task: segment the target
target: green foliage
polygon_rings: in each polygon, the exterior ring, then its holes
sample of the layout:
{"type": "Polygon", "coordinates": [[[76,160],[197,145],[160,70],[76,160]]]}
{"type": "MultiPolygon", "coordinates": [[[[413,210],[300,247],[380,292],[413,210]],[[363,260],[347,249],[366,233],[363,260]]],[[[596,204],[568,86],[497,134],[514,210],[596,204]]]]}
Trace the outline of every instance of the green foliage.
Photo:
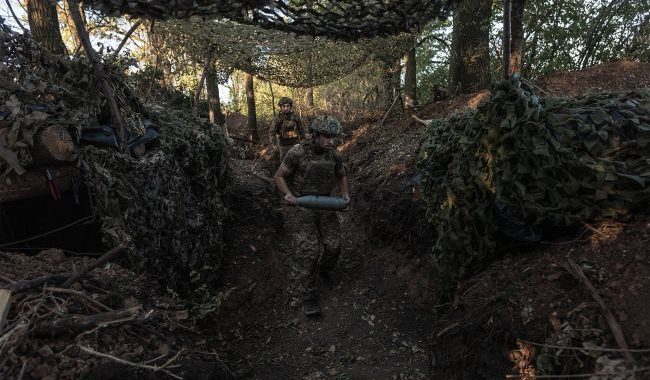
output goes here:
{"type": "MultiPolygon", "coordinates": [[[[587,1],[575,0],[553,0],[535,1],[527,0],[525,6],[523,23],[525,36],[523,66],[523,74],[527,77],[537,77],[563,70],[576,70],[596,64],[625,58],[650,61],[650,0],[633,1],[629,0],[614,1],[596,0],[587,1]]],[[[447,82],[449,50],[448,44],[451,40],[451,30],[449,21],[436,21],[427,25],[418,37],[417,64],[418,96],[421,102],[430,101],[431,87],[436,84],[446,87],[447,82]]],[[[495,78],[500,77],[502,60],[502,2],[495,2],[493,14],[490,40],[491,70],[495,78]]]]}
{"type": "Polygon", "coordinates": [[[416,61],[417,71],[417,81],[418,99],[420,103],[432,102],[433,98],[432,88],[437,85],[443,88],[447,88],[449,64],[449,48],[451,40],[451,30],[449,21],[436,21],[427,25],[417,39],[416,61]]]}
{"type": "MultiPolygon", "coordinates": [[[[637,39],[641,36],[643,25],[647,26],[650,15],[650,0],[624,0],[616,1],[594,0],[587,1],[577,0],[547,0],[545,1],[527,1],[524,12],[525,52],[523,73],[528,77],[535,77],[561,70],[577,70],[596,64],[624,58],[639,58],[647,55],[650,50],[650,45],[640,46],[637,39]]],[[[498,10],[495,14],[495,26],[493,36],[494,43],[499,49],[494,56],[495,61],[500,59],[501,23],[502,12],[498,10]]]]}

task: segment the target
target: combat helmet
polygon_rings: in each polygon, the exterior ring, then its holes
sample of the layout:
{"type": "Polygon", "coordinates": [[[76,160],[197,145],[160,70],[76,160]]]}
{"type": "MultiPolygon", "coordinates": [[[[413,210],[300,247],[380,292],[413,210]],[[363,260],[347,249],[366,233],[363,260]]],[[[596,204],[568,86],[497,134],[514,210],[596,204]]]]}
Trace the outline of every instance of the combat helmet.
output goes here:
{"type": "Polygon", "coordinates": [[[288,104],[292,106],[293,106],[293,102],[291,98],[287,97],[281,97],[278,103],[278,104],[280,107],[284,104],[288,104]]]}
{"type": "Polygon", "coordinates": [[[310,130],[314,133],[322,134],[326,134],[336,136],[340,134],[342,126],[339,121],[335,118],[331,116],[326,115],[322,115],[315,118],[310,126],[310,130]]]}

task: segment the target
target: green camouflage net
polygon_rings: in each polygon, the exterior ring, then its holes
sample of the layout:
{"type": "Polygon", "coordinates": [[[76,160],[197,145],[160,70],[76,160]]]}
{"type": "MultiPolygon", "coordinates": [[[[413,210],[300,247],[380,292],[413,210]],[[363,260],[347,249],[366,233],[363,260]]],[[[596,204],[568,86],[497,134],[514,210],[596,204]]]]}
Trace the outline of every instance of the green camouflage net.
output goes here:
{"type": "Polygon", "coordinates": [[[356,40],[363,37],[386,36],[417,29],[436,17],[443,18],[448,15],[453,0],[349,0],[345,1],[323,0],[319,1],[307,0],[275,1],[258,0],[254,1],[213,0],[178,1],[164,0],[86,0],[85,3],[111,15],[126,14],[156,19],[185,18],[195,15],[205,17],[225,18],[235,21],[294,33],[316,36],[325,36],[343,40],[356,40]]]}
{"type": "MultiPolygon", "coordinates": [[[[12,32],[4,23],[0,22],[0,54],[3,58],[0,68],[0,159],[0,177],[5,177],[12,172],[22,174],[32,162],[32,149],[34,145],[34,138],[40,129],[55,125],[60,125],[65,127],[76,142],[82,128],[99,125],[102,121],[102,111],[105,107],[105,98],[101,93],[92,68],[87,60],[52,54],[36,43],[27,35],[12,32]]],[[[129,135],[140,135],[144,131],[141,104],[124,75],[126,63],[121,61],[105,64],[106,80],[110,82],[114,90],[129,135]]]]}
{"type": "Polygon", "coordinates": [[[496,85],[490,100],[473,112],[454,115],[447,119],[438,120],[429,126],[419,156],[419,167],[422,172],[422,190],[436,238],[433,254],[440,295],[447,295],[456,282],[490,260],[494,256],[497,206],[505,206],[510,214],[529,225],[570,226],[600,218],[620,216],[650,200],[650,90],[646,89],[624,94],[600,94],[573,99],[553,98],[540,98],[516,78],[496,85]]]}
{"type": "Polygon", "coordinates": [[[414,45],[414,39],[412,35],[404,33],[387,38],[364,38],[354,43],[302,36],[271,30],[266,30],[257,26],[245,25],[223,20],[204,20],[196,18],[182,21],[168,21],[155,24],[156,33],[161,33],[165,42],[162,48],[178,54],[180,50],[196,62],[204,63],[209,53],[216,61],[220,82],[226,82],[229,71],[235,68],[271,82],[290,87],[308,87],[326,84],[345,76],[372,59],[392,62],[399,58],[414,45]]]}
{"type": "Polygon", "coordinates": [[[156,122],[161,126],[160,146],[139,159],[113,151],[84,146],[81,159],[83,178],[90,190],[96,214],[101,217],[103,238],[107,246],[113,246],[121,242],[132,242],[133,248],[130,257],[133,266],[162,277],[169,288],[183,295],[194,295],[194,300],[209,301],[211,285],[219,277],[223,242],[223,222],[228,212],[221,195],[230,178],[228,150],[221,129],[187,116],[179,116],[169,113],[162,113],[156,122]]]}
{"type": "Polygon", "coordinates": [[[0,22],[0,57],[3,57],[0,66],[0,159],[0,177],[4,177],[13,172],[21,175],[32,161],[31,149],[34,144],[34,137],[41,129],[51,125],[62,125],[67,127],[72,136],[76,136],[81,128],[90,124],[100,108],[100,99],[85,96],[92,90],[92,70],[84,60],[70,60],[65,57],[51,54],[33,42],[31,38],[22,34],[13,33],[4,23],[0,22]]]}
{"type": "MultiPolygon", "coordinates": [[[[83,147],[79,161],[85,185],[89,188],[95,214],[101,218],[104,243],[110,247],[126,242],[130,243],[130,259],[134,267],[164,277],[168,286],[178,292],[193,296],[192,300],[209,303],[211,296],[209,285],[218,279],[223,241],[223,223],[227,210],[222,200],[222,194],[230,176],[228,149],[221,129],[192,117],[159,109],[150,116],[161,129],[159,146],[137,159],[110,149],[83,147]]],[[[105,105],[88,62],[50,54],[24,35],[13,33],[0,22],[0,55],[4,56],[0,69],[0,172],[4,182],[9,182],[8,172],[20,174],[33,162],[30,150],[36,132],[41,128],[56,124],[67,126],[75,138],[82,127],[99,125],[105,105]]],[[[108,80],[113,87],[129,133],[141,131],[144,110],[119,67],[105,64],[108,80]]]]}

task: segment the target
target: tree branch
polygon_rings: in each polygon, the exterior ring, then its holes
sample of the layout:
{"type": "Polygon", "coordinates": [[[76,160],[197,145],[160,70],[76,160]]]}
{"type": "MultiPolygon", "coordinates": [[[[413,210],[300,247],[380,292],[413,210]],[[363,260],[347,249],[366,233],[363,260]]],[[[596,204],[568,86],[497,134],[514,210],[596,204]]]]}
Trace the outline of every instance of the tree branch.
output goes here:
{"type": "Polygon", "coordinates": [[[433,39],[441,43],[445,48],[449,48],[449,43],[444,39],[435,35],[430,35],[423,38],[423,39],[419,41],[415,44],[415,48],[419,47],[420,46],[425,42],[431,39],[433,39]]]}
{"type": "Polygon", "coordinates": [[[28,31],[23,25],[18,18],[14,11],[12,6],[9,1],[10,0],[5,0],[6,4],[7,4],[8,8],[14,19],[18,25],[23,31],[25,33],[29,32],[28,31]]]}
{"type": "Polygon", "coordinates": [[[105,74],[102,63],[97,53],[92,47],[88,33],[84,25],[79,9],[79,4],[78,0],[67,0],[70,13],[75,25],[77,32],[88,57],[93,66],[96,79],[101,85],[108,104],[110,109],[112,123],[117,135],[120,148],[124,149],[125,135],[124,126],[118,104],[113,90],[106,80],[105,74]]]}
{"type": "Polygon", "coordinates": [[[132,25],[130,29],[129,29],[120,43],[112,55],[112,59],[118,58],[117,57],[119,53],[130,37],[137,29],[142,23],[142,20],[138,20],[135,24],[132,25]]]}

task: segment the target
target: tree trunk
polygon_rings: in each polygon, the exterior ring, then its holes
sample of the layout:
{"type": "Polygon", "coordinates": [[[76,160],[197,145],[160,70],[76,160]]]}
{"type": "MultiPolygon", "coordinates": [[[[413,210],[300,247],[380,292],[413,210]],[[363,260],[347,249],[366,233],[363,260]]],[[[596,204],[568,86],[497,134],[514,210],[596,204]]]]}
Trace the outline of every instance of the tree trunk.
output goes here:
{"type": "Polygon", "coordinates": [[[276,114],[276,109],[274,92],[272,84],[273,83],[269,81],[269,87],[271,98],[271,107],[273,111],[273,116],[275,120],[276,114]]]}
{"type": "Polygon", "coordinates": [[[394,59],[391,71],[391,81],[392,93],[391,106],[393,103],[393,111],[404,112],[404,100],[402,96],[402,89],[401,76],[402,70],[401,61],[401,57],[394,59]]]}
{"type": "Polygon", "coordinates": [[[307,88],[306,89],[305,100],[307,108],[309,108],[311,111],[314,107],[314,104],[313,87],[309,87],[307,88]]]}
{"type": "Polygon", "coordinates": [[[404,84],[405,104],[405,108],[409,109],[417,106],[417,95],[416,72],[416,52],[415,48],[411,48],[404,56],[404,73],[405,80],[404,84]]]}
{"type": "Polygon", "coordinates": [[[524,46],[524,40],[523,17],[526,0],[512,0],[511,9],[511,41],[510,64],[510,74],[520,73],[522,68],[522,61],[524,46]]]}
{"type": "Polygon", "coordinates": [[[35,41],[42,44],[49,52],[56,54],[66,54],[66,49],[60,31],[58,17],[55,2],[46,0],[27,0],[28,21],[30,26],[31,33],[35,41]]]}
{"type": "Polygon", "coordinates": [[[205,80],[208,72],[211,69],[212,53],[208,52],[206,60],[194,95],[194,103],[192,108],[195,115],[197,114],[205,80]]]}
{"type": "Polygon", "coordinates": [[[211,64],[207,70],[206,81],[206,86],[209,108],[209,121],[214,124],[222,128],[225,135],[228,136],[228,130],[225,121],[225,117],[222,112],[220,102],[220,97],[216,73],[213,66],[211,64]]]}
{"type": "MultiPolygon", "coordinates": [[[[72,53],[76,55],[77,54],[83,51],[83,44],[76,31],[69,7],[70,5],[68,1],[64,1],[64,11],[62,14],[65,20],[65,29],[70,36],[74,44],[72,53]]],[[[86,20],[85,13],[81,4],[79,4],[79,11],[82,17],[82,23],[86,26],[86,20]]]]}
{"type": "Polygon", "coordinates": [[[392,102],[392,64],[389,62],[384,62],[382,68],[381,72],[382,76],[381,86],[377,92],[377,107],[384,111],[388,110],[392,102]]]}
{"type": "Polygon", "coordinates": [[[152,21],[150,26],[147,30],[147,51],[145,56],[147,57],[151,66],[163,73],[162,78],[160,81],[160,86],[164,88],[171,87],[172,84],[169,80],[169,62],[164,55],[163,51],[164,41],[162,37],[159,33],[156,33],[155,21],[152,21]]]}
{"type": "Polygon", "coordinates": [[[249,142],[259,143],[259,136],[257,128],[256,110],[255,103],[254,88],[254,84],[253,75],[245,72],[245,84],[247,103],[248,117],[247,136],[249,142]]]}
{"type": "Polygon", "coordinates": [[[492,10],[492,0],[460,0],[456,5],[453,17],[452,46],[450,59],[449,82],[449,95],[456,95],[462,93],[470,93],[487,88],[490,82],[489,57],[489,42],[490,22],[492,10]]]}
{"type": "Polygon", "coordinates": [[[508,79],[510,76],[510,66],[511,44],[511,0],[503,0],[503,23],[502,48],[503,52],[502,57],[502,75],[503,79],[508,79]]]}
{"type": "Polygon", "coordinates": [[[384,61],[382,68],[382,80],[381,87],[378,91],[378,107],[385,111],[389,109],[396,97],[400,95],[401,73],[401,63],[399,58],[394,61],[384,61]]]}

